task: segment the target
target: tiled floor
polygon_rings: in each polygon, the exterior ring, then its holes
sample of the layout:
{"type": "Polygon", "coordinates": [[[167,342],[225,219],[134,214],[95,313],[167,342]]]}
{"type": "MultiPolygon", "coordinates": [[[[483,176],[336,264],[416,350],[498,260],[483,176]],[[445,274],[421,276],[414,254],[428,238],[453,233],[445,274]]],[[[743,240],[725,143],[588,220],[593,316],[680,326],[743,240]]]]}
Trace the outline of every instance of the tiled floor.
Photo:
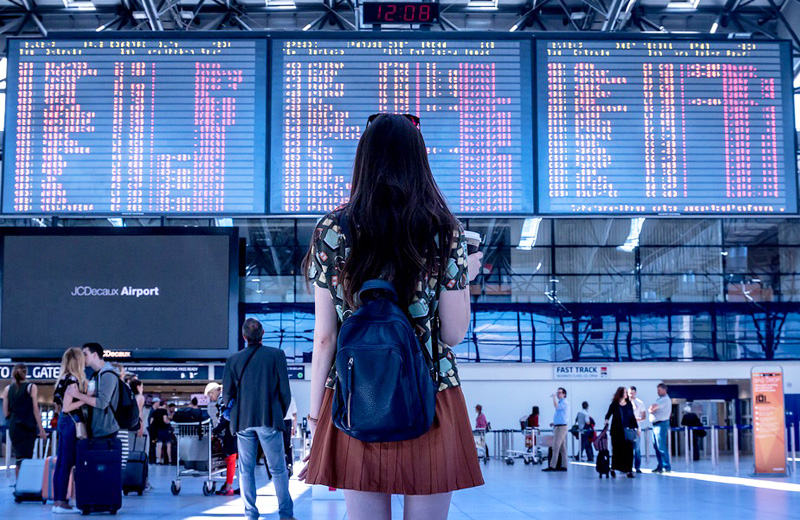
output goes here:
{"type": "MultiPolygon", "coordinates": [[[[800,480],[795,477],[775,479],[752,479],[744,469],[737,480],[724,478],[732,473],[732,464],[726,460],[715,472],[707,462],[697,464],[691,472],[681,471],[683,463],[675,462],[676,472],[670,476],[644,474],[635,479],[599,480],[593,468],[573,463],[567,473],[542,473],[539,466],[526,466],[520,463],[509,466],[497,460],[484,467],[485,487],[455,492],[449,518],[453,520],[496,519],[500,520],[561,519],[589,518],[593,520],[631,518],[675,518],[681,520],[749,519],[770,520],[800,518],[800,480]],[[720,478],[720,482],[704,480],[720,478]]],[[[125,497],[118,516],[132,520],[239,520],[243,511],[240,498],[203,497],[201,490],[202,479],[184,479],[180,496],[172,496],[169,489],[174,470],[152,466],[152,479],[155,489],[141,497],[135,496],[125,497]]],[[[343,501],[312,501],[310,488],[293,479],[290,490],[295,498],[295,516],[301,520],[337,520],[347,518],[343,501]]],[[[0,475],[0,520],[38,520],[51,518],[50,507],[39,504],[15,504],[11,495],[11,481],[3,471],[0,475]]],[[[263,479],[258,502],[264,518],[276,518],[277,503],[269,485],[263,479]]],[[[402,499],[395,498],[395,518],[402,518],[402,499]]],[[[752,462],[743,461],[742,468],[747,468],[752,462]]]]}

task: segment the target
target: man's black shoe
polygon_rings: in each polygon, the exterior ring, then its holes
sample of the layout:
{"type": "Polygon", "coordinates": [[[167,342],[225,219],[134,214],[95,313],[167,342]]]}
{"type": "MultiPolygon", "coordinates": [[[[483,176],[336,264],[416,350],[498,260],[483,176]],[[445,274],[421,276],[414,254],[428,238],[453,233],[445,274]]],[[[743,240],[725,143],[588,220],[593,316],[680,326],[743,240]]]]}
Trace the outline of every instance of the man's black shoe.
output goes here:
{"type": "Polygon", "coordinates": [[[655,473],[660,474],[664,472],[664,470],[660,468],[657,468],[651,471],[653,472],[651,473],[655,473]]]}
{"type": "Polygon", "coordinates": [[[640,474],[643,472],[641,471],[643,470],[639,469],[634,470],[636,471],[636,473],[640,474]]]}
{"type": "Polygon", "coordinates": [[[556,471],[566,472],[567,470],[567,468],[561,467],[562,468],[557,468],[556,471]]]}
{"type": "Polygon", "coordinates": [[[543,469],[542,471],[547,472],[551,472],[556,471],[556,470],[548,466],[548,467],[543,469]]]}

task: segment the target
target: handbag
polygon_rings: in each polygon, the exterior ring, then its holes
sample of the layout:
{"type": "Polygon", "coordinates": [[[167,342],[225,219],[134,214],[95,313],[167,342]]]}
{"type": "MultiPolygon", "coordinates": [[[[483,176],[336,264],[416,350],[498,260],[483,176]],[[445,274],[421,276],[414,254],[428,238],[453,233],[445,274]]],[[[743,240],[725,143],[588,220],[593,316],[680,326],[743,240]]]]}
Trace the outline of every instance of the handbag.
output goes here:
{"type": "Polygon", "coordinates": [[[624,432],[625,438],[625,440],[632,443],[636,442],[638,436],[637,431],[635,428],[625,428],[624,432]]]}
{"type": "Polygon", "coordinates": [[[70,413],[66,414],[71,418],[75,426],[76,434],[76,439],[81,440],[88,439],[88,432],[87,427],[85,422],[80,422],[75,420],[74,416],[70,413]]]}

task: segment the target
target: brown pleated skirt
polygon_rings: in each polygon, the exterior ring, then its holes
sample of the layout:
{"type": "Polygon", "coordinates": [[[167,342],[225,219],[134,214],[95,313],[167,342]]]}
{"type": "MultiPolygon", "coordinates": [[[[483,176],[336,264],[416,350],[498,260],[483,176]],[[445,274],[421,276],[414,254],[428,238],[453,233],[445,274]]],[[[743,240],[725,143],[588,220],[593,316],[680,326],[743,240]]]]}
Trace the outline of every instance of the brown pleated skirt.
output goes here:
{"type": "Polygon", "coordinates": [[[331,413],[334,390],[326,389],[317,429],[314,437],[306,482],[340,489],[409,495],[430,495],[479,486],[484,484],[464,398],[459,386],[438,392],[434,422],[429,432],[418,438],[399,442],[365,443],[349,436],[333,425],[331,413]]]}

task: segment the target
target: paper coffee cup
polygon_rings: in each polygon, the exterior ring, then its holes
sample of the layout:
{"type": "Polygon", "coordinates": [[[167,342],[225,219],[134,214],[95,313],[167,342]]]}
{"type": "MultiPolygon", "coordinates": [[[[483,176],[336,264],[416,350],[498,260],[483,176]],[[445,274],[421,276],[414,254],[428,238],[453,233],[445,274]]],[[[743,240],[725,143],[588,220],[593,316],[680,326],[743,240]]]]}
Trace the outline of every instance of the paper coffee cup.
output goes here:
{"type": "Polygon", "coordinates": [[[467,242],[467,250],[468,254],[472,254],[478,252],[479,248],[483,241],[482,237],[479,233],[471,231],[463,231],[467,242]]]}

